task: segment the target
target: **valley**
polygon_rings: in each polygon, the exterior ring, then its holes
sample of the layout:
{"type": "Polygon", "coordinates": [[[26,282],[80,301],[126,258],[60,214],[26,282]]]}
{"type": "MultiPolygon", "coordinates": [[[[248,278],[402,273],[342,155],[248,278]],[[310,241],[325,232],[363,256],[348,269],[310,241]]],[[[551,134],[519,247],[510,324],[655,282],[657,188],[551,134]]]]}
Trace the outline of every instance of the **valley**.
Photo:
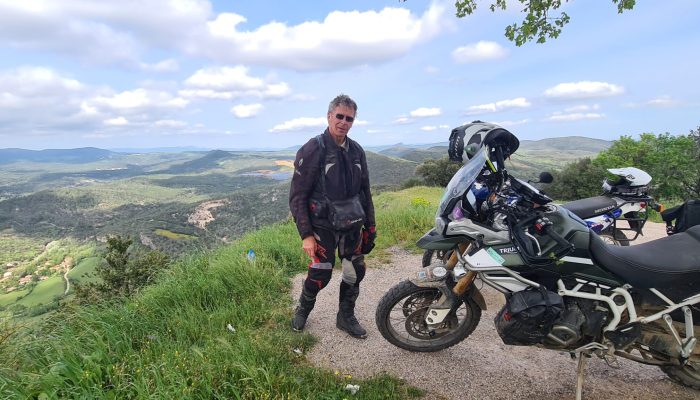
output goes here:
{"type": "MultiPolygon", "coordinates": [[[[98,149],[83,149],[32,151],[0,148],[0,274],[0,315],[33,316],[59,307],[61,300],[71,295],[70,284],[95,280],[93,272],[108,236],[119,235],[133,238],[136,245],[163,252],[175,259],[185,254],[210,250],[231,242],[247,232],[289,218],[288,195],[295,151],[191,151],[167,153],[123,153],[98,149]]],[[[445,157],[447,146],[438,144],[409,146],[400,144],[379,149],[367,149],[368,166],[374,193],[395,190],[415,175],[416,167],[426,160],[445,157]]],[[[559,138],[535,142],[524,141],[519,152],[512,157],[509,168],[516,174],[529,178],[544,170],[555,170],[580,157],[595,155],[609,143],[585,138],[559,138]]]]}

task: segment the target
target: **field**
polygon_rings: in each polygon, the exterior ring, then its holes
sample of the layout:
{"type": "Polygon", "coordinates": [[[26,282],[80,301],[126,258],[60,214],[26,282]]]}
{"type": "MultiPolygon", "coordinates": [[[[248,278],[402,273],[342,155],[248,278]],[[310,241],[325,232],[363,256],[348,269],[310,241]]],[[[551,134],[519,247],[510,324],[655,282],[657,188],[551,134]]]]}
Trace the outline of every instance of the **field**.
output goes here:
{"type": "Polygon", "coordinates": [[[97,282],[100,280],[94,274],[95,269],[102,259],[103,258],[95,256],[93,257],[88,257],[82,260],[72,269],[70,271],[67,276],[71,283],[84,283],[97,282]]]}
{"type": "Polygon", "coordinates": [[[27,307],[35,307],[41,305],[45,305],[53,301],[54,298],[62,296],[65,290],[65,282],[62,276],[53,276],[43,281],[39,282],[30,295],[26,296],[15,303],[27,307]]]}

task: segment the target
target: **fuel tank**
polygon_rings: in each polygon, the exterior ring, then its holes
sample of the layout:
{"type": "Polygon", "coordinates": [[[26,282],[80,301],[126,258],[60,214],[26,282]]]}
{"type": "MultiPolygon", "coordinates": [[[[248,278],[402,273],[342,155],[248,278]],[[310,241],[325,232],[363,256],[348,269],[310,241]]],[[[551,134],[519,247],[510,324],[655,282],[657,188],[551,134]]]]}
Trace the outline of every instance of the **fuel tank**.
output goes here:
{"type": "MultiPolygon", "coordinates": [[[[590,235],[594,234],[580,218],[570,211],[562,207],[554,205],[548,205],[548,211],[544,214],[553,224],[552,228],[559,234],[574,245],[574,251],[558,260],[554,260],[548,264],[534,268],[523,265],[517,266],[505,265],[519,272],[526,278],[536,280],[552,288],[556,287],[556,280],[574,281],[599,287],[607,288],[619,286],[623,284],[621,280],[607,271],[596,265],[592,258],[589,250],[590,244],[590,235]]],[[[543,254],[549,254],[557,244],[552,239],[546,236],[535,236],[538,240],[543,254]]]]}

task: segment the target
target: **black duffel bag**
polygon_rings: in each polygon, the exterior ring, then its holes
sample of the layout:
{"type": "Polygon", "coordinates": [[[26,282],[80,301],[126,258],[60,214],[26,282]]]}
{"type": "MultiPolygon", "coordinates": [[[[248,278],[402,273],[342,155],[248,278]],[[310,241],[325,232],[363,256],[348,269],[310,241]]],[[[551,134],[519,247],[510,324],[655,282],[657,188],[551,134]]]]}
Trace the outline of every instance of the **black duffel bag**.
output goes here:
{"type": "Polygon", "coordinates": [[[565,307],[563,299],[559,294],[547,290],[542,286],[540,289],[526,290],[513,293],[507,300],[505,305],[495,317],[494,321],[498,334],[506,345],[533,345],[541,343],[551,330],[554,322],[558,320],[565,307]]]}

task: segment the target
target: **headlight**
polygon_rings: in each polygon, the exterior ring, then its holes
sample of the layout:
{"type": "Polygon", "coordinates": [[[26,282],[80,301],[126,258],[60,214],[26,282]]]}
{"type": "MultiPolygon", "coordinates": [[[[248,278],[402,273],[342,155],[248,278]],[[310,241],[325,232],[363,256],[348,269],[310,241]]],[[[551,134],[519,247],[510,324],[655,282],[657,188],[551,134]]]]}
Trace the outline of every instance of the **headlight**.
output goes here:
{"type": "Polygon", "coordinates": [[[441,235],[442,235],[446,232],[445,231],[446,224],[444,219],[440,217],[436,217],[435,222],[435,230],[441,235]]]}

